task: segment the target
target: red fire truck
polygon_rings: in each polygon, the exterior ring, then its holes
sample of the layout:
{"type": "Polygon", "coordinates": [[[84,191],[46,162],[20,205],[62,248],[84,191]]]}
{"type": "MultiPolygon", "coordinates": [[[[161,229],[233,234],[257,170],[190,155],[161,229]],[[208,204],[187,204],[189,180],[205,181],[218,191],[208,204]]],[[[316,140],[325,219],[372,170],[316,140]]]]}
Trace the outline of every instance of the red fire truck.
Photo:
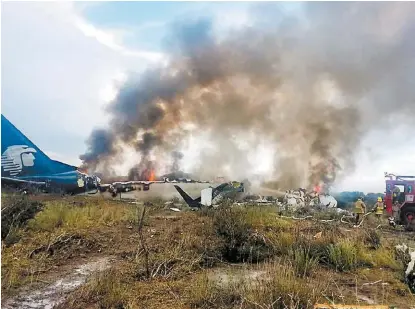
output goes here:
{"type": "Polygon", "coordinates": [[[386,183],[386,189],[384,201],[386,206],[386,210],[389,215],[392,215],[393,211],[392,208],[396,201],[400,207],[398,215],[395,219],[398,224],[404,225],[407,230],[415,230],[415,176],[399,176],[392,174],[385,173],[386,183]]]}

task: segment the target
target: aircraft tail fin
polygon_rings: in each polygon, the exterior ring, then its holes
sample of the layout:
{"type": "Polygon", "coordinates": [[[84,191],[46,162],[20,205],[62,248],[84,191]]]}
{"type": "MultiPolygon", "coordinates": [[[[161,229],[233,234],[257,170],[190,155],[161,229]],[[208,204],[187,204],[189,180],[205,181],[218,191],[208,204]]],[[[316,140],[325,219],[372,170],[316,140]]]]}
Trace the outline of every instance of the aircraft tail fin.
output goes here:
{"type": "Polygon", "coordinates": [[[15,177],[26,176],[49,175],[53,173],[66,173],[76,171],[77,167],[65,164],[51,159],[17,128],[3,115],[1,115],[1,129],[2,133],[1,146],[1,153],[2,177],[15,177]]]}
{"type": "Polygon", "coordinates": [[[199,202],[200,198],[196,199],[191,198],[180,186],[176,185],[174,185],[174,186],[179,193],[187,204],[191,207],[200,207],[199,202]]]}

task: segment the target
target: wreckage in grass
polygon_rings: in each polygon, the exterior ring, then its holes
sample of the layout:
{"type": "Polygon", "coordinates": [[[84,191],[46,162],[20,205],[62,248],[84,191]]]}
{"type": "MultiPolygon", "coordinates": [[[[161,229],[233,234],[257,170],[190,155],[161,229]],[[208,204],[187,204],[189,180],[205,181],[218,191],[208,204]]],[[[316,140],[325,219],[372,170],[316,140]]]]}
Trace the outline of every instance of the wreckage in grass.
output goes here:
{"type": "Polygon", "coordinates": [[[193,198],[188,194],[178,185],[174,186],[186,203],[188,205],[192,208],[200,208],[204,206],[214,206],[227,199],[239,202],[257,203],[264,204],[276,204],[279,206],[284,206],[289,209],[294,210],[302,207],[325,208],[332,208],[337,209],[337,201],[333,196],[326,194],[320,194],[316,192],[309,193],[304,190],[290,190],[285,192],[285,194],[277,197],[271,196],[265,198],[260,196],[250,195],[247,188],[247,184],[244,182],[231,181],[233,182],[229,182],[223,183],[216,187],[211,187],[201,190],[200,196],[196,198],[193,198]]]}
{"type": "Polygon", "coordinates": [[[227,198],[235,199],[239,199],[244,196],[246,191],[244,183],[235,181],[223,183],[216,187],[211,187],[201,190],[201,194],[198,198],[193,198],[189,195],[178,185],[173,185],[182,197],[189,207],[194,208],[200,208],[203,206],[211,206],[216,205],[220,202],[227,198]]]}

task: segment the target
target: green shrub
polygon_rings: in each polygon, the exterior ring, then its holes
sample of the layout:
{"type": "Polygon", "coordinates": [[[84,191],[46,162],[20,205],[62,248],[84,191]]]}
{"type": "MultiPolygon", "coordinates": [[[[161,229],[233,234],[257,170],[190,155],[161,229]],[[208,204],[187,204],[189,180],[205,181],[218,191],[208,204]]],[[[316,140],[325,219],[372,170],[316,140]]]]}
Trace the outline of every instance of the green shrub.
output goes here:
{"type": "Polygon", "coordinates": [[[252,226],[247,218],[246,213],[243,209],[236,208],[224,207],[215,213],[213,217],[213,227],[216,234],[221,239],[221,256],[226,260],[232,262],[255,262],[263,260],[268,257],[274,252],[270,242],[267,242],[264,235],[254,230],[252,226]]]}
{"type": "Polygon", "coordinates": [[[273,247],[275,253],[281,255],[287,255],[294,244],[296,239],[295,240],[295,236],[291,233],[287,232],[281,232],[277,233],[273,232],[270,232],[265,235],[267,235],[267,239],[272,243],[273,247]]]}
{"type": "Polygon", "coordinates": [[[348,241],[342,241],[335,244],[331,244],[327,246],[326,251],[328,264],[332,266],[338,271],[347,271],[355,269],[358,265],[358,261],[357,254],[358,252],[356,246],[352,243],[348,241]]]}
{"type": "Polygon", "coordinates": [[[310,247],[306,247],[300,246],[289,251],[289,255],[292,260],[294,270],[296,275],[303,278],[311,275],[313,271],[314,271],[318,264],[318,257],[313,256],[310,247]]]}

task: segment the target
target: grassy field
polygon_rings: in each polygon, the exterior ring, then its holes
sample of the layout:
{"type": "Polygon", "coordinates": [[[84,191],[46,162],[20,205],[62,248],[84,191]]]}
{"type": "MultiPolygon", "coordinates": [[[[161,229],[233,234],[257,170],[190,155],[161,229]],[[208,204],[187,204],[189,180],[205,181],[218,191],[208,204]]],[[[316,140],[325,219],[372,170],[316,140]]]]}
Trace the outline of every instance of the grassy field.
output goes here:
{"type": "MultiPolygon", "coordinates": [[[[396,232],[387,228],[375,229],[377,222],[367,221],[359,230],[338,222],[300,221],[278,217],[276,209],[268,206],[231,207],[224,205],[219,209],[193,212],[185,208],[180,212],[170,212],[164,201],[154,198],[144,208],[143,204],[136,204],[88,196],[82,197],[37,199],[43,204],[39,211],[22,224],[12,223],[7,235],[2,231],[2,292],[3,300],[11,297],[25,288],[34,289],[62,276],[70,265],[78,264],[98,256],[115,256],[116,260],[110,270],[93,275],[86,284],[71,293],[58,308],[312,308],[316,302],[324,303],[385,304],[408,308],[415,303],[415,299],[403,281],[404,267],[401,258],[395,255],[394,245],[414,239],[414,234],[396,232]]],[[[13,200],[2,198],[2,209],[13,200]]]]}

